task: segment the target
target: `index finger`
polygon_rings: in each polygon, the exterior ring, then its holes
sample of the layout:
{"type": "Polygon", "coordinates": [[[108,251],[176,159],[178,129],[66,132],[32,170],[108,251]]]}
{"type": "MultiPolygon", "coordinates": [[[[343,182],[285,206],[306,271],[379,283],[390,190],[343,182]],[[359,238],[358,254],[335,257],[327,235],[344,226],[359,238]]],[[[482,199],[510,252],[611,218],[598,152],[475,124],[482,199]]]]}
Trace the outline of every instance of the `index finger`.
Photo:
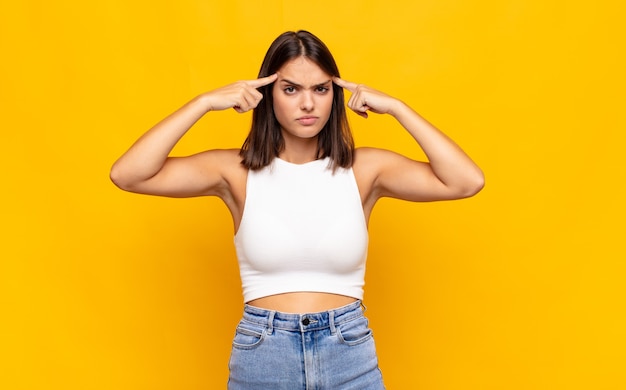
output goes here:
{"type": "Polygon", "coordinates": [[[338,77],[334,77],[333,80],[334,83],[343,88],[349,90],[347,91],[353,92],[357,89],[358,85],[358,84],[344,80],[338,77]]]}
{"type": "Polygon", "coordinates": [[[275,81],[277,77],[276,73],[269,76],[264,77],[253,80],[248,81],[249,85],[253,87],[254,88],[259,88],[263,86],[267,85],[275,81]]]}

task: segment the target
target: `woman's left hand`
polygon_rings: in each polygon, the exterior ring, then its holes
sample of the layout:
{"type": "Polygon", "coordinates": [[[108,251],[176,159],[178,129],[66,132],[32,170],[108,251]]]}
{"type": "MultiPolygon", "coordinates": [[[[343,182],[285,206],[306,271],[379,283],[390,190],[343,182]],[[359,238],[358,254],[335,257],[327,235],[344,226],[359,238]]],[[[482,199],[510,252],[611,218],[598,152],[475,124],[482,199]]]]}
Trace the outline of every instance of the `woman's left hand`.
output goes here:
{"type": "Polygon", "coordinates": [[[400,103],[400,101],[384,93],[362,84],[358,84],[344,80],[338,77],[334,77],[333,82],[339,86],[351,92],[351,96],[347,104],[347,106],[357,114],[365,118],[369,117],[367,111],[371,111],[378,114],[389,114],[393,115],[394,108],[400,103]]]}

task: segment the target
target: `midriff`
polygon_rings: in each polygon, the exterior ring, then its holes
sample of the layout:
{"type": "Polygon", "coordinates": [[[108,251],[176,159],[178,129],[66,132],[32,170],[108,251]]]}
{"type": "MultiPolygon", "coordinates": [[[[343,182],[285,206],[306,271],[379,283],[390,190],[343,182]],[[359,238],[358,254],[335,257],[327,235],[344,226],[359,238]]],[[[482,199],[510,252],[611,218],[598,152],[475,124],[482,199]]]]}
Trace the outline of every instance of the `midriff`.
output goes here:
{"type": "Polygon", "coordinates": [[[347,296],[328,293],[312,292],[293,292],[274,295],[260,298],[247,302],[248,305],[268,310],[278,311],[288,313],[295,313],[300,314],[326,311],[347,305],[356,301],[356,298],[347,296]]]}

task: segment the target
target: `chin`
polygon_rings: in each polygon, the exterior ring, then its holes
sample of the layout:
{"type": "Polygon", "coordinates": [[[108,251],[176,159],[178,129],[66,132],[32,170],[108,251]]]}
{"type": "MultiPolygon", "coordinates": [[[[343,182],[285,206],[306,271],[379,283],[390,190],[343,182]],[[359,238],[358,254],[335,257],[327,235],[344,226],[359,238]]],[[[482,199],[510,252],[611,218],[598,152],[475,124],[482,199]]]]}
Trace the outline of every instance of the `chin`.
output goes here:
{"type": "Polygon", "coordinates": [[[310,139],[315,138],[321,133],[322,129],[300,129],[293,131],[283,130],[283,137],[288,137],[306,139],[310,139]]]}

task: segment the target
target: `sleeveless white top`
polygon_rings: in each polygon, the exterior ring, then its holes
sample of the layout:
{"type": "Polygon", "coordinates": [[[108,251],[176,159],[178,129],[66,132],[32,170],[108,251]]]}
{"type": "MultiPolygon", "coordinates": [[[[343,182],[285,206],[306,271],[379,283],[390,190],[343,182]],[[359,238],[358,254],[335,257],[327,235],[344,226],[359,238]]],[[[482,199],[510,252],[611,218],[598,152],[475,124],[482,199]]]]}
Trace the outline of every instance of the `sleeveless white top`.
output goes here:
{"type": "Polygon", "coordinates": [[[244,302],[271,295],[290,292],[321,292],[338,294],[362,299],[368,240],[368,232],[359,192],[352,169],[338,168],[334,173],[329,167],[329,158],[298,165],[276,158],[270,165],[260,170],[248,172],[245,206],[240,226],[234,238],[243,289],[244,302]]]}

